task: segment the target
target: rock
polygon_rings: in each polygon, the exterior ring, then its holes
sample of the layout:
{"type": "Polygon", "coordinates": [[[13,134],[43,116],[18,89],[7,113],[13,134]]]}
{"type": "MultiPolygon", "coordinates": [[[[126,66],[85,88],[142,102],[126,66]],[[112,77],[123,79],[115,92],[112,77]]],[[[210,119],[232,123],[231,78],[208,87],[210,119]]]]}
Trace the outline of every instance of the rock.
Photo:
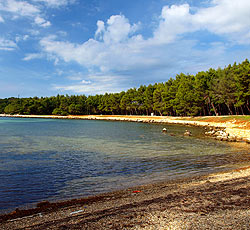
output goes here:
{"type": "Polygon", "coordinates": [[[237,140],[235,136],[229,136],[227,140],[230,142],[236,142],[237,140]]]}
{"type": "Polygon", "coordinates": [[[207,132],[204,133],[207,135],[211,135],[211,136],[215,134],[215,130],[211,130],[207,132]]]}
{"type": "Polygon", "coordinates": [[[218,140],[222,141],[222,137],[220,136],[215,136],[215,139],[218,140]]]}
{"type": "Polygon", "coordinates": [[[191,136],[191,134],[192,136],[191,131],[186,130],[184,134],[186,136],[191,136]]]}
{"type": "Polygon", "coordinates": [[[228,133],[228,141],[231,142],[236,142],[237,141],[237,137],[234,135],[229,135],[228,133]]]}
{"type": "Polygon", "coordinates": [[[220,130],[216,132],[216,135],[218,135],[226,137],[229,135],[224,131],[220,130]]]}
{"type": "Polygon", "coordinates": [[[250,144],[250,138],[247,138],[246,141],[246,143],[250,144]]]}
{"type": "Polygon", "coordinates": [[[228,138],[223,136],[221,139],[223,141],[228,141],[228,138]]]}

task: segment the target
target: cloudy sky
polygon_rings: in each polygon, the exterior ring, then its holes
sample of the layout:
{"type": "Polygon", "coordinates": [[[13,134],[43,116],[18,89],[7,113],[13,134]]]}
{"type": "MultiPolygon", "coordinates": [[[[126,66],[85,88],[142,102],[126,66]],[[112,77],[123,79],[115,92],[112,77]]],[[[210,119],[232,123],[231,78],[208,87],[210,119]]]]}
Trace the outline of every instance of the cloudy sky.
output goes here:
{"type": "Polygon", "coordinates": [[[194,74],[202,70],[207,70],[211,67],[216,68],[242,61],[250,56],[250,0],[244,0],[151,0],[0,0],[0,98],[11,97],[50,96],[58,94],[78,94],[93,95],[108,92],[119,92],[130,88],[157,82],[163,82],[181,72],[194,74]]]}

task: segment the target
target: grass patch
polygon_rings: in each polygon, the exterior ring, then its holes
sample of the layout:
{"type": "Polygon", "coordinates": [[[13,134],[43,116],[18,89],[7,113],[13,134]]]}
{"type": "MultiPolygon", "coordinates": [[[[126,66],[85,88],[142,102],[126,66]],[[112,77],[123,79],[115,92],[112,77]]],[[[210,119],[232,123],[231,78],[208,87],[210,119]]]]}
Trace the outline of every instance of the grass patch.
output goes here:
{"type": "Polygon", "coordinates": [[[217,122],[225,122],[234,120],[244,122],[250,122],[250,115],[231,115],[227,116],[213,116],[197,117],[185,117],[181,118],[181,120],[185,120],[198,121],[217,122]]]}

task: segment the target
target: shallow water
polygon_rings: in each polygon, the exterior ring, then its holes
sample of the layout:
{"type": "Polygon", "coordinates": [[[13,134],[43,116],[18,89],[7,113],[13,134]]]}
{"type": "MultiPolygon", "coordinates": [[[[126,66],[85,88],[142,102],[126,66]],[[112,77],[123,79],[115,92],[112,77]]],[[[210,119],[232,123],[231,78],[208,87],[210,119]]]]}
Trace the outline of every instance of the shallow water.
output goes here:
{"type": "Polygon", "coordinates": [[[176,177],[204,173],[220,169],[235,161],[235,155],[237,159],[249,153],[247,149],[237,144],[222,143],[211,139],[204,138],[204,129],[193,127],[188,128],[193,133],[193,137],[183,137],[186,126],[120,122],[76,120],[38,119],[18,118],[0,118],[0,213],[19,207],[29,206],[42,200],[56,200],[67,199],[110,191],[137,185],[154,182],[176,177]],[[161,131],[164,126],[168,131],[165,135],[161,131]]]}

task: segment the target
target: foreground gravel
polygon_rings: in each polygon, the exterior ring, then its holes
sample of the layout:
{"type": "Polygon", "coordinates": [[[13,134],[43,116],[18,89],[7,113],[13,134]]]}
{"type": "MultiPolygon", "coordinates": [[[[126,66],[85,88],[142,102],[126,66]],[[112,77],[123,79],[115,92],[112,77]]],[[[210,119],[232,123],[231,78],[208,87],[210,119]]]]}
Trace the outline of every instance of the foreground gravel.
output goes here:
{"type": "Polygon", "coordinates": [[[46,202],[38,204],[38,208],[24,211],[18,210],[8,215],[4,215],[0,216],[0,229],[89,229],[191,229],[250,229],[250,167],[246,167],[230,172],[217,174],[201,177],[172,181],[139,187],[111,193],[103,194],[98,196],[81,199],[56,203],[50,203],[46,202]]]}

